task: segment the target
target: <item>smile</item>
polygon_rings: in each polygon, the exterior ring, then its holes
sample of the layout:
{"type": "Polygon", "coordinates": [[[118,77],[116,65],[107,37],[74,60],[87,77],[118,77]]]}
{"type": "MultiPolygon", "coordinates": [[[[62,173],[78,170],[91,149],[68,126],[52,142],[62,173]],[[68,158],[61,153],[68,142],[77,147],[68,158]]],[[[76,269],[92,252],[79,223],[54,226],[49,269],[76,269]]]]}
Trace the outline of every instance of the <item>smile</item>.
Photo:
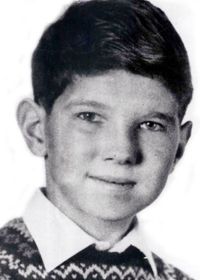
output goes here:
{"type": "Polygon", "coordinates": [[[99,177],[93,176],[89,176],[89,178],[102,182],[113,185],[125,187],[132,188],[135,186],[136,182],[122,178],[105,177],[99,177]]]}

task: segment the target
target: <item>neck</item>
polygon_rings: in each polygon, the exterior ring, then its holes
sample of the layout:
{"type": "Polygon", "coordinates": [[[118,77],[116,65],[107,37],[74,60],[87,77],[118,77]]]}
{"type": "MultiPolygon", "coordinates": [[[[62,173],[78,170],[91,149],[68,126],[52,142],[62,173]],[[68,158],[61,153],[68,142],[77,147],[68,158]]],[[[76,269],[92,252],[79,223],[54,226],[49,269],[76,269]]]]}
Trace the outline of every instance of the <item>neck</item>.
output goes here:
{"type": "Polygon", "coordinates": [[[94,216],[89,215],[86,213],[75,208],[68,202],[62,203],[62,194],[54,193],[51,190],[49,193],[47,188],[47,196],[50,201],[65,215],[78,225],[82,229],[95,239],[100,241],[104,241],[108,242],[113,245],[121,239],[125,235],[133,221],[133,217],[128,217],[124,219],[118,220],[110,220],[104,219],[94,216]]]}

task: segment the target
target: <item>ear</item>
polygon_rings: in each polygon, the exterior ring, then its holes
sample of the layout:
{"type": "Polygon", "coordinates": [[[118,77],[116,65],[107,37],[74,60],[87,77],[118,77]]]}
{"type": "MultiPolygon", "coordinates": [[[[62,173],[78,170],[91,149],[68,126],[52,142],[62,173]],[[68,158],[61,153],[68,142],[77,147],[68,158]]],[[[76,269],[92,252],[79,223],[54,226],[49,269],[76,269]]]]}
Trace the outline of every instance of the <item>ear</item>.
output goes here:
{"type": "Polygon", "coordinates": [[[29,148],[32,152],[34,154],[38,156],[45,157],[46,155],[45,134],[45,118],[46,114],[44,108],[36,104],[33,100],[29,99],[23,99],[18,106],[17,113],[17,117],[18,123],[26,142],[29,148]]]}
{"type": "Polygon", "coordinates": [[[176,164],[181,158],[183,156],[186,145],[191,135],[192,127],[192,122],[189,121],[182,125],[181,124],[180,133],[180,138],[179,143],[176,154],[173,168],[174,168],[176,164]]]}

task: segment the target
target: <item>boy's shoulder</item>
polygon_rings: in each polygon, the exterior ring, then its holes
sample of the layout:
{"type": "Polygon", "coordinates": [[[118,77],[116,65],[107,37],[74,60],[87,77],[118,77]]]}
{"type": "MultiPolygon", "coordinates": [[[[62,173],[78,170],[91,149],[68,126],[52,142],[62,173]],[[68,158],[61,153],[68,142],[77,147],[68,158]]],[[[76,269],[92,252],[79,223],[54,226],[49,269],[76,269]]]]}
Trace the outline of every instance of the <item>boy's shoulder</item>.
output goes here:
{"type": "Polygon", "coordinates": [[[22,257],[28,257],[34,255],[35,251],[35,244],[33,239],[22,218],[17,218],[8,222],[5,226],[0,229],[0,257],[2,260],[2,256],[7,252],[12,254],[17,253],[22,257]]]}
{"type": "Polygon", "coordinates": [[[177,268],[170,264],[166,262],[158,256],[157,255],[153,253],[153,257],[155,262],[158,274],[158,275],[160,278],[161,279],[166,279],[173,280],[171,279],[182,280],[193,280],[193,279],[183,272],[177,268]]]}
{"type": "Polygon", "coordinates": [[[19,279],[25,279],[30,276],[35,274],[35,277],[37,274],[41,275],[43,271],[40,271],[42,267],[42,261],[36,245],[24,222],[22,218],[16,218],[7,223],[5,226],[0,229],[0,279],[9,280],[16,279],[16,275],[20,274],[19,275],[19,279]],[[40,265],[34,265],[38,263],[40,265]]]}
{"type": "MultiPolygon", "coordinates": [[[[19,274],[19,279],[26,279],[28,276],[28,279],[47,279],[47,272],[46,272],[40,255],[36,245],[31,235],[22,218],[17,218],[7,223],[4,227],[0,229],[0,279],[7,280],[15,279],[16,273],[19,274]]],[[[191,278],[178,269],[171,265],[164,262],[161,258],[154,254],[153,256],[156,266],[158,274],[158,280],[193,280],[191,278]]]]}

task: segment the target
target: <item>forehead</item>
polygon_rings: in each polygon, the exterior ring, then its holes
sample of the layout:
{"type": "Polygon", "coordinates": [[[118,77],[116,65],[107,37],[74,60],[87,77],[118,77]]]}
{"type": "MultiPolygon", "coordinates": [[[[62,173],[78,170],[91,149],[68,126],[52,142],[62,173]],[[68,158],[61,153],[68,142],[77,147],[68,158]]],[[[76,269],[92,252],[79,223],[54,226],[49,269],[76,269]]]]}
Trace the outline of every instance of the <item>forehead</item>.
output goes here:
{"type": "Polygon", "coordinates": [[[74,83],[71,87],[66,89],[64,93],[60,97],[57,103],[57,106],[65,106],[86,105],[87,103],[94,106],[101,105],[108,108],[114,108],[131,111],[138,110],[142,112],[148,112],[148,110],[156,110],[158,109],[164,112],[172,112],[176,113],[178,106],[174,96],[172,94],[160,81],[139,75],[133,74],[123,70],[115,70],[100,75],[92,76],[77,76],[74,83]]]}

